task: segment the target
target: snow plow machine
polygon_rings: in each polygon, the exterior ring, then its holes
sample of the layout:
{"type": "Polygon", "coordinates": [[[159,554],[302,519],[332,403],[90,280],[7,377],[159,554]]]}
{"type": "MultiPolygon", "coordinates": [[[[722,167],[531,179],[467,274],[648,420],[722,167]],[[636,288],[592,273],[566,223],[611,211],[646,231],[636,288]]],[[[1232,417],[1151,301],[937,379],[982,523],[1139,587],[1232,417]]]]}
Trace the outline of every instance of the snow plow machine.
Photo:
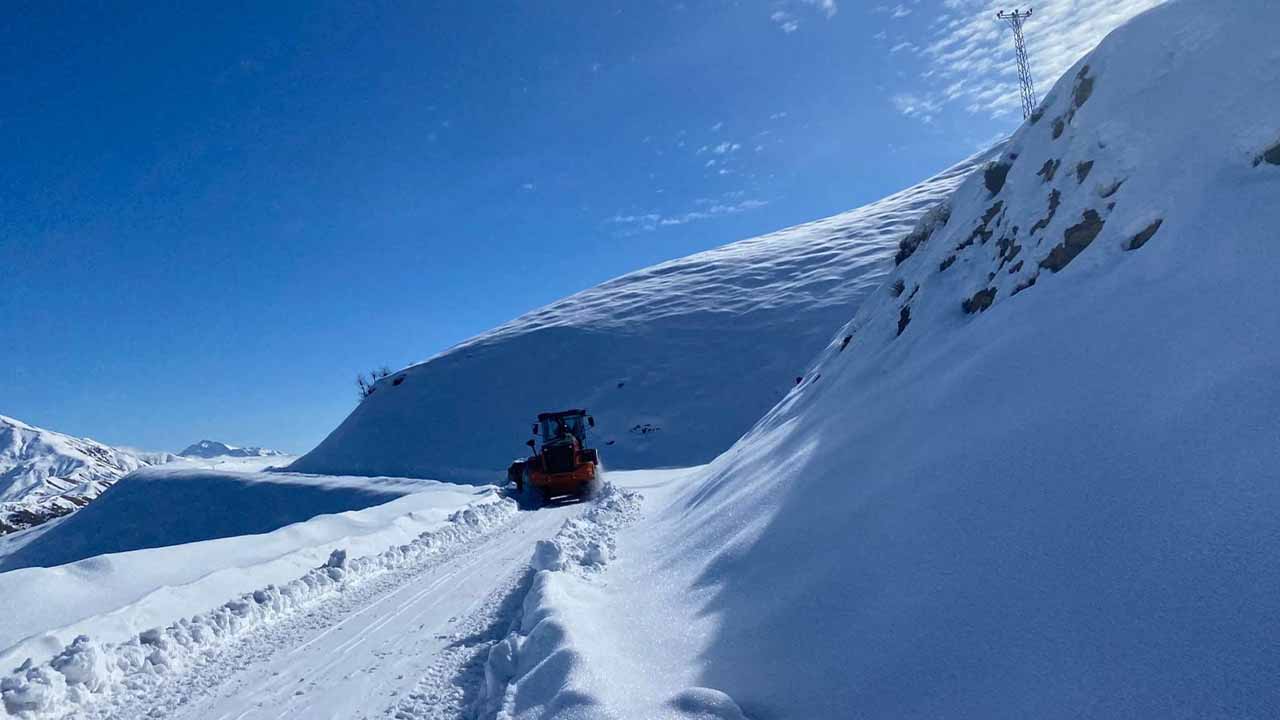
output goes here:
{"type": "Polygon", "coordinates": [[[601,468],[598,451],[587,447],[587,430],[595,426],[594,418],[581,409],[571,409],[558,412],[540,413],[532,429],[533,435],[541,440],[541,450],[534,438],[526,442],[533,453],[530,457],[514,461],[508,469],[508,480],[515,485],[518,495],[543,501],[562,496],[590,497],[599,489],[601,468]]]}

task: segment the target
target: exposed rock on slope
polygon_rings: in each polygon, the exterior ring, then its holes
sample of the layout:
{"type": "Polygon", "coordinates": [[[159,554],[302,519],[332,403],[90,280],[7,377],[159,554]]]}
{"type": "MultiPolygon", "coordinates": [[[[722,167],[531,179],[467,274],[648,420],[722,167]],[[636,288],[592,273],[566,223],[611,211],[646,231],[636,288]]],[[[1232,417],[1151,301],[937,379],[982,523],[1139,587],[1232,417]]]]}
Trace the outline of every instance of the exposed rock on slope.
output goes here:
{"type": "Polygon", "coordinates": [[[707,461],[729,445],[785,393],[831,334],[884,278],[899,241],[925,211],[931,209],[988,156],[972,158],[919,185],[852,212],[671,261],[612,280],[528,314],[424,362],[380,380],[374,390],[330,436],[290,468],[304,472],[404,475],[490,482],[500,477],[509,460],[522,452],[530,421],[538,411],[584,406],[594,413],[605,462],[611,467],[688,465],[707,461]]]}

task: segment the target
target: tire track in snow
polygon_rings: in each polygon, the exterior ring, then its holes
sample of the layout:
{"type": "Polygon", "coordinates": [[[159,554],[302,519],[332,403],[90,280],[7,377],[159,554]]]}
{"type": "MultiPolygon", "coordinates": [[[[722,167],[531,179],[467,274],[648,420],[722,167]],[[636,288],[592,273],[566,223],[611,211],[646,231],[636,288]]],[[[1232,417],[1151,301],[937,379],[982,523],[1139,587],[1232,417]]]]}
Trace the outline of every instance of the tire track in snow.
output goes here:
{"type": "Polygon", "coordinates": [[[642,496],[607,484],[601,494],[582,512],[566,519],[552,539],[540,540],[531,548],[528,562],[488,597],[478,611],[469,616],[411,694],[386,712],[395,720],[472,720],[500,715],[508,683],[518,681],[499,665],[494,667],[490,650],[503,643],[510,661],[516,653],[514,649],[528,633],[526,612],[531,601],[536,614],[543,609],[538,600],[545,599],[536,588],[544,586],[549,576],[565,573],[596,574],[614,555],[614,536],[619,528],[634,521],[639,515],[642,496]]]}
{"type": "MultiPolygon", "coordinates": [[[[228,654],[222,667],[206,669],[202,676],[216,678],[216,682],[175,707],[167,708],[158,716],[201,719],[224,716],[226,720],[280,717],[378,718],[387,704],[412,688],[416,679],[450,649],[447,632],[460,617],[468,617],[494,593],[495,582],[505,588],[507,575],[523,567],[536,540],[551,535],[566,516],[578,512],[577,507],[549,513],[518,513],[514,521],[450,550],[428,566],[395,575],[366,590],[297,620],[296,627],[282,627],[272,637],[249,643],[228,654]]],[[[111,717],[132,717],[127,711],[111,717]]]]}
{"type": "Polygon", "coordinates": [[[521,605],[532,583],[534,571],[528,562],[507,576],[447,638],[451,642],[436,655],[434,662],[407,697],[386,710],[384,714],[396,720],[453,720],[473,718],[485,676],[485,664],[490,648],[505,637],[514,623],[518,621],[521,605]]]}
{"type": "MultiPolygon", "coordinates": [[[[357,618],[377,618],[354,638],[346,638],[327,668],[313,668],[316,674],[340,664],[358,644],[351,640],[369,636],[405,614],[418,601],[463,576],[478,576],[487,560],[486,547],[511,534],[521,534],[522,526],[533,525],[527,531],[536,533],[539,522],[530,523],[530,513],[518,513],[513,519],[475,538],[444,549],[414,564],[372,575],[296,613],[251,630],[196,657],[185,670],[120,689],[110,696],[74,709],[63,717],[109,720],[144,717],[184,717],[241,720],[251,717],[272,717],[276,708],[254,707],[226,712],[205,712],[200,709],[220,693],[229,698],[256,679],[258,689],[273,687],[256,674],[271,660],[297,661],[311,647],[334,640],[331,634],[344,632],[357,618]],[[443,574],[432,579],[426,588],[414,590],[412,598],[403,602],[404,589],[424,577],[443,570],[443,574]],[[380,612],[397,599],[401,600],[383,617],[380,612]]],[[[273,689],[281,693],[286,689],[277,684],[273,689]]],[[[527,558],[527,551],[520,552],[521,559],[527,558]]],[[[284,708],[285,716],[295,709],[284,708]]]]}

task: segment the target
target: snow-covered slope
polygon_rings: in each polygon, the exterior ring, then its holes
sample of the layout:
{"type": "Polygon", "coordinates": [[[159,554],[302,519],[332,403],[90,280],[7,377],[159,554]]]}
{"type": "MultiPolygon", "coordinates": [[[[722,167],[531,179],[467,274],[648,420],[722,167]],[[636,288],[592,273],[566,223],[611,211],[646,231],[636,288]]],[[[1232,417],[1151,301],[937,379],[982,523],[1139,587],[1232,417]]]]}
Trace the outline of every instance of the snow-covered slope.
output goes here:
{"type": "Polygon", "coordinates": [[[247,447],[238,447],[217,441],[207,440],[202,440],[183,449],[178,455],[188,458],[201,458],[205,459],[221,457],[243,458],[260,457],[276,457],[285,455],[285,453],[255,446],[247,447]]]}
{"type": "Polygon", "coordinates": [[[531,612],[548,625],[532,628],[516,656],[491,658],[491,667],[511,678],[504,707],[512,718],[547,717],[570,701],[594,716],[640,717],[1093,718],[1272,718],[1280,708],[1280,281],[1280,3],[1242,0],[1230,3],[1170,2],[1118,28],[1052,88],[1037,119],[1011,138],[1001,165],[967,179],[952,197],[949,220],[922,227],[912,252],[821,354],[803,382],[714,464],[651,496],[645,522],[617,536],[619,562],[603,584],[569,577],[552,582],[531,612]]]}
{"type": "MultiPolygon", "coordinates": [[[[7,674],[29,657],[40,663],[62,651],[78,634],[90,634],[94,644],[123,642],[146,630],[177,622],[190,630],[192,616],[215,609],[243,593],[261,589],[277,594],[271,609],[278,612],[306,602],[317,585],[308,579],[302,593],[286,590],[286,597],[277,597],[282,587],[317,567],[325,567],[335,549],[354,565],[398,549],[402,557],[416,545],[441,546],[447,538],[437,533],[468,508],[459,521],[464,525],[485,525],[515,516],[515,505],[487,488],[465,487],[450,483],[418,481],[403,485],[392,501],[365,509],[318,516],[262,534],[237,536],[101,556],[55,568],[28,568],[0,574],[0,595],[6,599],[5,612],[0,615],[0,664],[7,674]]],[[[355,494],[364,489],[382,495],[387,484],[352,478],[297,478],[290,480],[249,474],[238,478],[228,473],[222,486],[227,501],[245,499],[257,483],[273,485],[272,491],[294,495],[298,504],[315,506],[317,490],[355,494]]],[[[232,618],[215,618],[223,627],[205,628],[198,641],[207,643],[232,630],[241,630],[257,618],[241,606],[232,618]]],[[[0,717],[7,717],[5,710],[15,711],[11,677],[0,683],[0,717]]]]}
{"type": "Polygon", "coordinates": [[[192,468],[186,463],[176,463],[163,467],[144,469],[126,476],[100,498],[80,512],[29,532],[35,536],[0,557],[0,573],[30,566],[51,567],[103,554],[198,542],[217,538],[264,533],[320,515],[361,509],[384,503],[432,483],[425,481],[385,478],[304,476],[289,473],[200,468],[192,468]]]}
{"type": "Polygon", "coordinates": [[[141,467],[169,461],[173,456],[167,454],[141,453],[107,446],[89,439],[78,438],[39,428],[5,416],[0,416],[0,534],[29,527],[72,512],[91,501],[122,476],[141,467]]]}
{"type": "Polygon", "coordinates": [[[611,467],[666,466],[705,462],[727,447],[790,388],[817,351],[891,268],[896,242],[926,210],[932,207],[985,159],[979,155],[916,186],[858,210],[665,263],[612,280],[538,310],[378,382],[375,389],[329,437],[290,467],[303,472],[405,475],[490,482],[521,452],[534,416],[542,411],[584,406],[594,413],[605,461],[611,467]]]}

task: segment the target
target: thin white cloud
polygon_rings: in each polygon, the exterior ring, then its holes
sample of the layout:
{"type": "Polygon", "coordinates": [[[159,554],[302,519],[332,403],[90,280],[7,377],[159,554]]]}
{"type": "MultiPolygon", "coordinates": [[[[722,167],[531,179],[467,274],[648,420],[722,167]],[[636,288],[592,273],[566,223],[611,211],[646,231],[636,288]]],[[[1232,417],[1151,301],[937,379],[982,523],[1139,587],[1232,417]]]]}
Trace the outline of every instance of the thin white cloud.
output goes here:
{"type": "Polygon", "coordinates": [[[729,141],[725,141],[714,145],[701,145],[695,152],[695,156],[709,153],[717,155],[724,155],[738,151],[742,147],[740,143],[729,141]]]}
{"type": "MultiPolygon", "coordinates": [[[[930,65],[921,75],[931,87],[911,97],[915,102],[903,103],[896,95],[891,101],[905,115],[929,119],[945,104],[954,103],[973,113],[988,113],[994,117],[1017,115],[1021,107],[1017,73],[1013,55],[1011,29],[994,17],[998,11],[1008,9],[1008,0],[943,0],[952,17],[944,23],[935,23],[931,36],[919,51],[930,65]],[[925,106],[935,108],[928,113],[918,110],[925,106]]],[[[1166,0],[1042,0],[1034,5],[1034,14],[1025,24],[1025,35],[1033,77],[1041,98],[1067,69],[1118,25],[1166,0]]]]}
{"type": "Polygon", "coordinates": [[[805,4],[813,6],[817,8],[829,18],[837,14],[838,8],[835,0],[802,0],[805,4]]]}
{"type": "Polygon", "coordinates": [[[770,19],[782,29],[786,33],[792,33],[799,29],[799,23],[795,16],[785,11],[777,10],[771,14],[770,19]]]}
{"type": "Polygon", "coordinates": [[[936,113],[942,108],[942,103],[932,98],[909,93],[901,93],[893,95],[891,100],[897,110],[905,116],[919,119],[927,123],[932,122],[936,113]]]}
{"type": "Polygon", "coordinates": [[[661,227],[679,226],[693,222],[742,213],[767,205],[767,201],[756,199],[746,199],[735,202],[718,202],[704,198],[699,198],[695,202],[699,209],[671,215],[654,212],[639,214],[617,214],[605,221],[609,224],[621,225],[637,231],[653,231],[661,227]]]}
{"type": "Polygon", "coordinates": [[[891,7],[884,4],[878,5],[872,8],[873,13],[887,14],[896,19],[906,17],[912,13],[912,9],[901,3],[891,7]]]}
{"type": "Polygon", "coordinates": [[[775,0],[774,5],[774,10],[770,15],[770,20],[784,32],[789,34],[794,32],[800,28],[800,17],[802,11],[817,12],[829,19],[835,16],[839,10],[836,0],[775,0]]]}

